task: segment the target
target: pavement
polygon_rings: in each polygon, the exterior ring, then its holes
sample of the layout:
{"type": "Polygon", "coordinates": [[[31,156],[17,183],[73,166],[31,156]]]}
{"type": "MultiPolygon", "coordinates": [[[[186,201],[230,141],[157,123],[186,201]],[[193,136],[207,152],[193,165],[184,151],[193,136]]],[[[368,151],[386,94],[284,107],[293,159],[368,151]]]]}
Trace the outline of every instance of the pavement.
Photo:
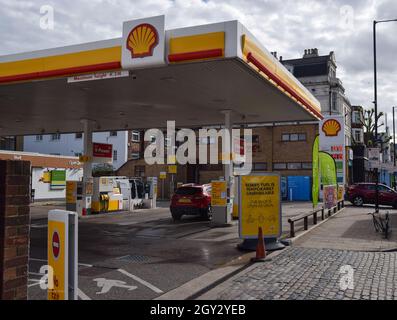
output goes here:
{"type": "Polygon", "coordinates": [[[390,210],[393,229],[389,240],[384,240],[382,236],[375,232],[369,212],[374,210],[370,207],[359,208],[347,207],[343,212],[331,218],[326,222],[306,233],[293,243],[293,246],[270,255],[267,261],[261,264],[254,264],[226,281],[198,297],[198,299],[219,300],[397,300],[397,232],[396,228],[397,220],[397,211],[390,210]]]}

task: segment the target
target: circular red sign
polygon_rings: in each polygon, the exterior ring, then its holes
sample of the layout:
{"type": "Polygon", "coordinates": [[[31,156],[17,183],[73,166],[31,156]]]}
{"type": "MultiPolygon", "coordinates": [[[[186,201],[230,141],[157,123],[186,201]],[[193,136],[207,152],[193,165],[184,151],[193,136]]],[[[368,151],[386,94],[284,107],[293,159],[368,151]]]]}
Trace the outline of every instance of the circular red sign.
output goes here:
{"type": "Polygon", "coordinates": [[[60,251],[60,239],[58,233],[56,231],[53,233],[52,240],[52,248],[53,254],[55,258],[58,258],[60,251]]]}

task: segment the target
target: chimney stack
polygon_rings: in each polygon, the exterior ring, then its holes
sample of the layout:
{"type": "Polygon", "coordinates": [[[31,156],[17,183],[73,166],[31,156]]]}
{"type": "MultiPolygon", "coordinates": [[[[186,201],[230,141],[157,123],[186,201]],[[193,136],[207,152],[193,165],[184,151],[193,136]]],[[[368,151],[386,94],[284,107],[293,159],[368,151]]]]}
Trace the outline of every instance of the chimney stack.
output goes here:
{"type": "Polygon", "coordinates": [[[319,52],[317,48],[314,48],[310,49],[306,49],[304,50],[304,54],[303,58],[308,58],[317,57],[319,56],[319,52]]]}

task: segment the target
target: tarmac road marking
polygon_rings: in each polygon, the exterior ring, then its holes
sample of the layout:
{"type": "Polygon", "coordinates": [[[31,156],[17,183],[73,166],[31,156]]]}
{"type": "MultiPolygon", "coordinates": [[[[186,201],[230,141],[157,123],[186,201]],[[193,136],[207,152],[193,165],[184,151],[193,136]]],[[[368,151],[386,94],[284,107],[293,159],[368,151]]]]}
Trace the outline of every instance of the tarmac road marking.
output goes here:
{"type": "Polygon", "coordinates": [[[122,269],[120,269],[116,270],[123,274],[138,282],[147,287],[153,291],[160,294],[164,292],[163,291],[153,285],[142,279],[137,276],[133,275],[122,269]]]}
{"type": "Polygon", "coordinates": [[[79,288],[78,287],[77,292],[78,297],[79,297],[83,300],[93,300],[88,296],[79,288]]]}
{"type": "MultiPolygon", "coordinates": [[[[32,261],[47,262],[47,260],[46,259],[30,258],[28,259],[32,261]]],[[[82,263],[78,263],[79,266],[89,267],[93,267],[93,265],[89,264],[82,263]]]]}
{"type": "Polygon", "coordinates": [[[128,291],[132,291],[138,288],[136,287],[138,286],[130,286],[126,284],[126,282],[120,280],[116,280],[103,278],[95,278],[97,279],[93,279],[93,281],[97,282],[97,286],[103,289],[100,290],[102,291],[96,292],[97,296],[99,294],[103,294],[108,293],[111,289],[113,287],[128,289],[128,291]]]}
{"type": "Polygon", "coordinates": [[[46,224],[41,225],[37,224],[31,224],[31,227],[34,228],[38,228],[38,229],[42,228],[46,228],[49,226],[46,224]]]}

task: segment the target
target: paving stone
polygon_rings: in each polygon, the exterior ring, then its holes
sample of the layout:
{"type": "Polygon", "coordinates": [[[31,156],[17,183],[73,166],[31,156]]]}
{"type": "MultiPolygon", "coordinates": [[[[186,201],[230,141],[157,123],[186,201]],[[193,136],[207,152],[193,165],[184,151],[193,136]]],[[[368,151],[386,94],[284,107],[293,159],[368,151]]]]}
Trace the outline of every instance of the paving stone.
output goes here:
{"type": "Polygon", "coordinates": [[[217,299],[233,300],[246,299],[269,300],[321,300],[325,299],[344,300],[358,300],[397,299],[397,271],[395,267],[397,263],[397,252],[364,252],[340,250],[297,247],[290,247],[265,264],[259,265],[248,274],[235,278],[228,283],[228,287],[219,295],[217,299]],[[340,273],[340,267],[350,265],[354,271],[354,288],[345,290],[340,287],[341,279],[345,274],[340,273]]]}

